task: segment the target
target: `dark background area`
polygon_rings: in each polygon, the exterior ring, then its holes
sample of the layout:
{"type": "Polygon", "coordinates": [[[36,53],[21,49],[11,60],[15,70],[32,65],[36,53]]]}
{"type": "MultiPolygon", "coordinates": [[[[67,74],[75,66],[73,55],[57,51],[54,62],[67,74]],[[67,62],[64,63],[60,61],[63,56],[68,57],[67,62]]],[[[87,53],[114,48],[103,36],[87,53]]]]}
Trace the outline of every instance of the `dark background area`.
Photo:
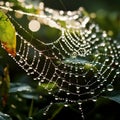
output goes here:
{"type": "Polygon", "coordinates": [[[120,1],[118,0],[112,1],[114,0],[96,0],[98,1],[94,0],[43,0],[43,2],[44,2],[46,6],[56,9],[69,10],[74,10],[80,7],[83,7],[87,10],[92,12],[100,9],[103,9],[111,11],[120,11],[119,5],[120,7],[120,1]]]}

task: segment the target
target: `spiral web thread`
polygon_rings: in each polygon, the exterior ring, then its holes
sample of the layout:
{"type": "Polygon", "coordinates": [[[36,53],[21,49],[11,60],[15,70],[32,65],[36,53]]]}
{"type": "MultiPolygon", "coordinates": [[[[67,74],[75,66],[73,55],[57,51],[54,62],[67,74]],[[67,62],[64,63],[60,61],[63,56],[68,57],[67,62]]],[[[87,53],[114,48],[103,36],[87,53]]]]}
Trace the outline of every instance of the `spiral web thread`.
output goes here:
{"type": "MultiPolygon", "coordinates": [[[[107,36],[106,32],[100,29],[99,26],[92,22],[88,16],[82,15],[82,11],[80,8],[78,11],[68,12],[66,13],[52,10],[47,8],[45,12],[51,11],[53,12],[49,12],[48,16],[39,15],[39,16],[23,12],[15,11],[12,9],[6,9],[8,10],[7,14],[12,23],[16,26],[17,42],[17,53],[15,58],[11,56],[20,67],[25,70],[28,75],[32,75],[34,78],[34,80],[39,80],[39,85],[46,83],[44,87],[48,92],[48,94],[52,95],[56,102],[63,102],[66,108],[71,104],[77,103],[81,112],[82,117],[84,120],[84,116],[81,104],[85,101],[91,100],[96,101],[97,97],[106,90],[111,91],[114,89],[113,82],[120,77],[120,45],[118,45],[117,41],[113,40],[107,36]],[[51,28],[51,24],[44,22],[46,18],[54,23],[54,27],[62,32],[60,36],[57,40],[48,43],[41,40],[36,37],[31,35],[21,24],[14,19],[13,14],[17,12],[26,16],[33,17],[33,19],[37,19],[44,24],[48,24],[51,28]],[[55,21],[59,20],[63,20],[67,17],[66,26],[62,27],[55,21]],[[30,40],[26,39],[22,33],[29,36],[30,40]],[[34,44],[33,42],[31,38],[34,38],[34,44]],[[58,92],[53,92],[55,90],[58,92]],[[57,17],[55,16],[57,13],[57,17]],[[48,86],[52,85],[52,87],[48,86]],[[43,19],[43,21],[40,20],[43,19]]],[[[53,103],[53,100],[43,114],[46,115],[50,107],[53,103]]],[[[5,9],[2,6],[1,9],[5,9]]]]}

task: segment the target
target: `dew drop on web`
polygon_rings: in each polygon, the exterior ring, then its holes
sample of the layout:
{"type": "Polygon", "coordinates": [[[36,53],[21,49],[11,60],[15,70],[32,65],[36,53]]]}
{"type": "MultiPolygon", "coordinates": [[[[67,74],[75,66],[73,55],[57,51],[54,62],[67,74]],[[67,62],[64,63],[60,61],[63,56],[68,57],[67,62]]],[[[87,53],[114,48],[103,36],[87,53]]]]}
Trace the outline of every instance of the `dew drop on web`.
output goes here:
{"type": "Polygon", "coordinates": [[[114,89],[113,85],[109,84],[107,86],[107,90],[109,91],[113,91],[114,89]]]}

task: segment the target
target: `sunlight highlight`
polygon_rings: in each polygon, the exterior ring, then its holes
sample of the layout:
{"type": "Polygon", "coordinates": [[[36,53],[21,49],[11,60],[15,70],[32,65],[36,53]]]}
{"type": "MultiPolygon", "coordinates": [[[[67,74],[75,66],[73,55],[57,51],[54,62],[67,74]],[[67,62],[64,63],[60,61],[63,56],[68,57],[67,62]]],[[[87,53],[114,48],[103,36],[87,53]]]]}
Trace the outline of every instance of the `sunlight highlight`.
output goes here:
{"type": "Polygon", "coordinates": [[[28,25],[30,30],[33,32],[37,32],[40,28],[40,24],[39,21],[35,20],[31,20],[29,23],[29,25],[28,25]]]}

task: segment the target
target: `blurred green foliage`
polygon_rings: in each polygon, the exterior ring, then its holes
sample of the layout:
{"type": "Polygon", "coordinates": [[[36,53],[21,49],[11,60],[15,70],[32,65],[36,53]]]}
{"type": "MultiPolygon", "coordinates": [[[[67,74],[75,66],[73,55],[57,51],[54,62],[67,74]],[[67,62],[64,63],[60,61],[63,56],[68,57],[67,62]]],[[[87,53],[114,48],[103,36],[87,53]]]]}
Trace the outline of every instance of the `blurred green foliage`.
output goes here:
{"type": "MultiPolygon", "coordinates": [[[[3,113],[0,113],[0,120],[11,120],[11,118],[14,120],[65,120],[69,119],[70,120],[80,120],[81,115],[79,111],[75,109],[71,106],[67,108],[64,108],[62,103],[57,103],[52,105],[52,106],[45,117],[43,113],[46,108],[46,107],[52,99],[43,88],[42,86],[38,86],[38,81],[33,81],[33,79],[29,76],[27,76],[25,72],[12,60],[2,48],[0,48],[0,78],[2,78],[4,74],[4,69],[7,65],[9,66],[9,70],[11,82],[9,91],[6,105],[4,107],[2,102],[3,98],[4,97],[0,96],[0,111],[3,112],[3,113]],[[8,114],[12,117],[7,116],[5,115],[8,114]]],[[[64,0],[42,0],[45,4],[45,6],[57,9],[70,10],[74,10],[80,8],[78,7],[83,7],[90,13],[91,17],[93,17],[97,24],[99,24],[102,29],[106,30],[111,37],[116,38],[120,43],[120,10],[119,6],[120,4],[120,0],[114,0],[116,1],[111,0],[107,1],[103,0],[68,0],[70,1],[64,0]]],[[[119,91],[115,91],[111,93],[106,93],[104,97],[99,98],[96,103],[91,102],[91,101],[83,104],[82,106],[87,120],[119,120],[120,118],[119,113],[120,115],[120,98],[119,91]]],[[[21,9],[28,12],[35,12],[34,9],[33,9],[29,11],[21,7],[17,0],[4,0],[7,1],[12,1],[16,3],[15,9],[21,9]]],[[[120,86],[119,80],[115,86],[116,89],[119,89],[119,84],[120,86]]]]}

